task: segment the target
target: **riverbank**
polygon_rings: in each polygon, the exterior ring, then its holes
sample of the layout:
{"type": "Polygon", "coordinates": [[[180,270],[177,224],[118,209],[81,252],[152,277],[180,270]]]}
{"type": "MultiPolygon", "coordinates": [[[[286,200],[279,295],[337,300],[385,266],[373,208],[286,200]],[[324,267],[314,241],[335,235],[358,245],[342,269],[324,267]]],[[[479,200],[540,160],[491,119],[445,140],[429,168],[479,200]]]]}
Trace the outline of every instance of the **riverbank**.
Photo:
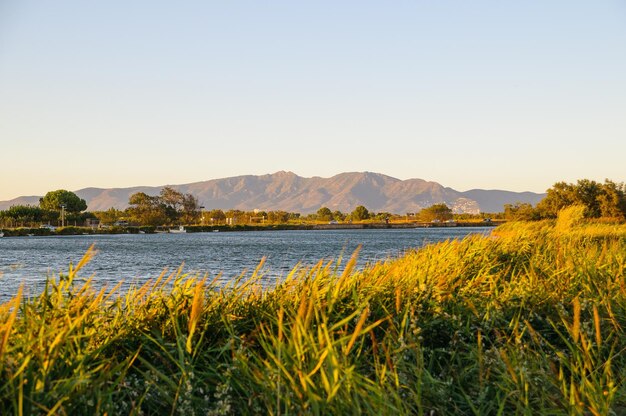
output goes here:
{"type": "MultiPolygon", "coordinates": [[[[460,222],[422,223],[418,222],[400,223],[358,223],[322,224],[257,224],[223,225],[210,226],[206,225],[190,225],[183,227],[187,233],[203,232],[226,232],[249,231],[296,230],[345,230],[368,229],[399,229],[422,228],[453,227],[494,227],[504,222],[474,222],[460,222]]],[[[104,235],[115,234],[138,234],[143,233],[150,234],[160,232],[169,232],[171,228],[165,227],[143,226],[113,226],[104,228],[82,227],[69,226],[67,227],[60,227],[53,230],[46,228],[31,228],[25,227],[0,229],[5,237],[51,236],[60,235],[81,235],[100,234],[104,235]]]]}
{"type": "Polygon", "coordinates": [[[272,290],[260,290],[262,273],[257,270],[224,288],[199,276],[185,276],[180,270],[151,281],[118,297],[115,288],[99,291],[80,278],[81,269],[92,253],[61,279],[50,281],[47,293],[25,301],[19,295],[0,308],[0,406],[6,413],[121,414],[504,414],[622,414],[626,409],[626,296],[623,285],[626,278],[626,225],[586,224],[566,218],[556,222],[510,223],[493,231],[496,238],[478,236],[431,245],[361,271],[354,270],[357,254],[340,268],[332,262],[295,270],[272,290]]]}

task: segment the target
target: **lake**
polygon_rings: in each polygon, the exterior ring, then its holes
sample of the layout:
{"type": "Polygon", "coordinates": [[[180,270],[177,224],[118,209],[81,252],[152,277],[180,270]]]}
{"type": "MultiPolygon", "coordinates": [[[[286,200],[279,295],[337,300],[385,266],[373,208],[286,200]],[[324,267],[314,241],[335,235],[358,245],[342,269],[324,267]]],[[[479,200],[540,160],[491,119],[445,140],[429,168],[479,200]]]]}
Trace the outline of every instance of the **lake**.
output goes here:
{"type": "Polygon", "coordinates": [[[61,272],[67,272],[70,262],[76,264],[93,243],[97,251],[95,258],[81,271],[80,276],[87,277],[95,274],[94,283],[97,287],[106,284],[111,287],[123,279],[128,284],[145,280],[159,275],[164,269],[175,270],[184,263],[184,272],[206,274],[212,278],[221,272],[224,282],[238,276],[245,270],[252,271],[263,257],[267,258],[264,268],[264,282],[269,285],[279,278],[283,277],[299,263],[305,266],[313,265],[321,259],[337,259],[343,254],[344,264],[358,245],[362,246],[359,258],[359,266],[401,255],[408,250],[429,243],[464,237],[475,233],[488,234],[493,227],[450,228],[385,229],[381,230],[310,230],[231,232],[174,234],[102,235],[0,238],[0,302],[6,301],[17,293],[18,286],[23,282],[27,296],[34,296],[43,290],[46,276],[57,276],[61,272]]]}

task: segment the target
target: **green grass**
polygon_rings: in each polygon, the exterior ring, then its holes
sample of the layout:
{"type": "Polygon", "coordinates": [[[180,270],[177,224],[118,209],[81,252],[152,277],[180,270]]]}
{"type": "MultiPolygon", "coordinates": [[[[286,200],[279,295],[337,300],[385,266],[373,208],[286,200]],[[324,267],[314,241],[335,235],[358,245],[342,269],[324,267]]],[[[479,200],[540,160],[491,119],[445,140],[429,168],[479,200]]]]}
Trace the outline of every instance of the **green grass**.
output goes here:
{"type": "Polygon", "coordinates": [[[626,225],[583,223],[574,211],[552,222],[506,224],[487,237],[478,236],[432,245],[358,272],[354,267],[357,254],[340,266],[338,262],[320,263],[309,269],[296,269],[272,290],[261,290],[262,267],[223,288],[201,276],[187,276],[182,269],[121,294],[114,288],[95,290],[90,281],[79,277],[80,269],[93,253],[59,279],[49,280],[47,290],[38,298],[24,299],[19,294],[0,308],[0,408],[2,414],[274,414],[424,414],[620,415],[626,413],[626,272],[626,225]]]}

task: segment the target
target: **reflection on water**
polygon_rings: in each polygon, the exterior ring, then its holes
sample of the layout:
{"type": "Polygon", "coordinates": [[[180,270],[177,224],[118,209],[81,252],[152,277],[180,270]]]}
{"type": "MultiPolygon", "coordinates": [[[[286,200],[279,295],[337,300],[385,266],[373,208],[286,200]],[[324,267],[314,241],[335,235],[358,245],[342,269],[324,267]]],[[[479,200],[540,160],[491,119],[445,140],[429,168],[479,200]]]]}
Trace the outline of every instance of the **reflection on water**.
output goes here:
{"type": "Polygon", "coordinates": [[[391,230],[331,230],[309,231],[270,231],[170,234],[112,235],[68,236],[17,238],[0,238],[0,302],[6,301],[16,293],[19,285],[24,282],[26,293],[31,296],[40,293],[44,286],[46,276],[57,276],[61,272],[66,272],[70,263],[76,264],[91,245],[95,244],[97,253],[93,260],[84,268],[81,275],[86,277],[94,275],[94,284],[98,286],[107,285],[112,286],[122,280],[126,282],[139,282],[159,275],[164,269],[175,270],[183,263],[185,273],[208,273],[211,278],[221,274],[220,280],[229,280],[240,275],[245,270],[253,271],[262,258],[266,257],[263,273],[266,284],[271,284],[275,279],[285,275],[299,263],[306,267],[315,264],[321,259],[329,260],[348,257],[360,244],[359,266],[400,255],[409,249],[418,247],[428,243],[463,237],[471,233],[489,233],[491,228],[474,227],[470,228],[430,228],[391,230]]]}

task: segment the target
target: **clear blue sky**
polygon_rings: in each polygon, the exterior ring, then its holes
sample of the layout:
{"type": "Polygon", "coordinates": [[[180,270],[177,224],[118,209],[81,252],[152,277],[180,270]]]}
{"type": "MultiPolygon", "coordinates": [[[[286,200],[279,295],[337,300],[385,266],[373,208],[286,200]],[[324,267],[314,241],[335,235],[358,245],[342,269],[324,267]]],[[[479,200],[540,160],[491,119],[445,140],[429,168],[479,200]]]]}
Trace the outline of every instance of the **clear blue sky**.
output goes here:
{"type": "Polygon", "coordinates": [[[74,190],[89,186],[116,187],[186,183],[229,176],[289,170],[303,176],[330,176],[345,171],[374,171],[400,178],[424,178],[461,190],[475,188],[543,191],[557,181],[584,179],[626,181],[626,1],[310,1],[182,1],[62,1],[0,0],[0,200],[62,188],[74,190]]]}

